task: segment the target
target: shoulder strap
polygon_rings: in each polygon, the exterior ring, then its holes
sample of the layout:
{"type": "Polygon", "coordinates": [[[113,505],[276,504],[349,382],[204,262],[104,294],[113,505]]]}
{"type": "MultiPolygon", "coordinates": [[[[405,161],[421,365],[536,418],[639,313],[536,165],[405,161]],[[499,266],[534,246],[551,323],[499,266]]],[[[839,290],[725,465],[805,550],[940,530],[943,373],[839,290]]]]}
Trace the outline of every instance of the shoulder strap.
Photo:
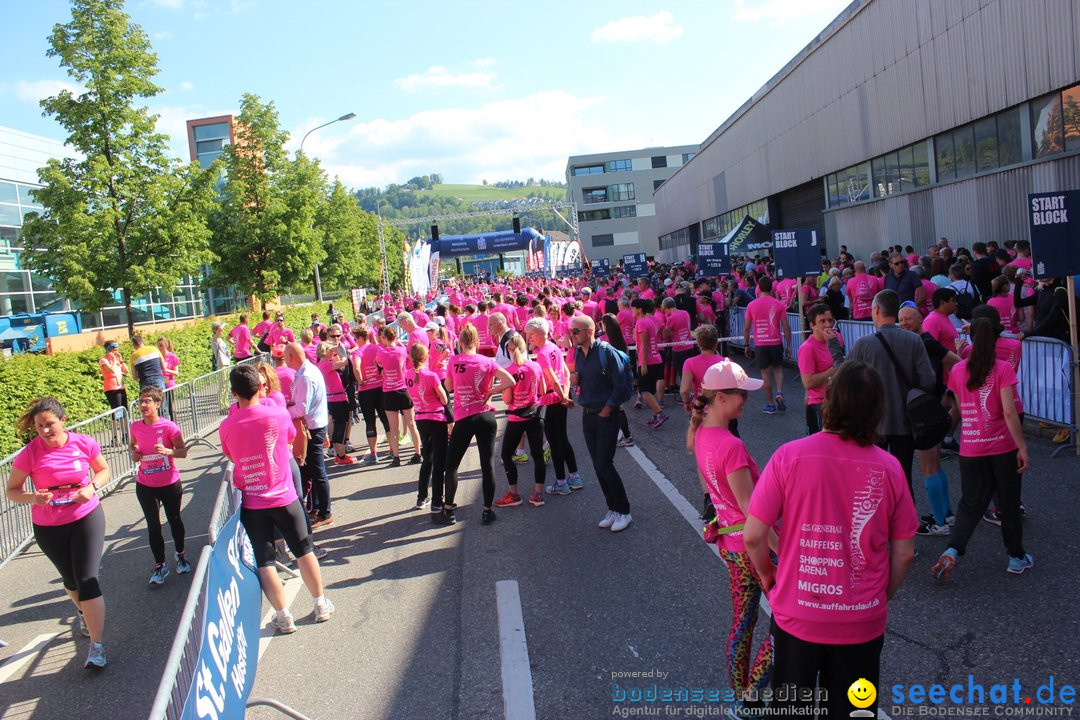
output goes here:
{"type": "Polygon", "coordinates": [[[907,387],[910,390],[913,386],[909,380],[907,375],[903,370],[891,347],[885,339],[881,332],[879,331],[874,334],[882,344],[895,368],[901,380],[907,387]]]}

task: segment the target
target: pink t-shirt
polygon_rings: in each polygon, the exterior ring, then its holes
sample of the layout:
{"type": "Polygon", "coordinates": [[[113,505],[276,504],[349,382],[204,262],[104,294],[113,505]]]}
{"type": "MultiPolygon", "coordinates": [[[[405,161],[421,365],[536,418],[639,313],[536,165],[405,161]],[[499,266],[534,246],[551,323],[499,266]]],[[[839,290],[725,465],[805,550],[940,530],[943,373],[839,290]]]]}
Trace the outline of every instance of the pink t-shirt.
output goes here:
{"type": "MultiPolygon", "coordinates": [[[[716,511],[717,525],[722,528],[745,524],[745,517],[728,482],[728,475],[742,468],[748,468],[752,482],[757,482],[760,470],[743,443],[726,428],[718,427],[700,427],[696,432],[694,445],[698,468],[707,485],[712,503],[716,511]]],[[[719,545],[725,549],[737,552],[744,552],[743,531],[741,529],[720,535],[719,545]]]]}
{"type": "Polygon", "coordinates": [[[428,366],[440,379],[444,379],[447,375],[447,368],[452,346],[435,335],[429,342],[429,346],[428,366]]]}
{"type": "Polygon", "coordinates": [[[716,353],[709,354],[700,354],[689,358],[684,362],[682,370],[683,374],[688,376],[692,379],[693,397],[695,398],[701,395],[704,376],[709,367],[717,363],[727,360],[727,358],[716,353]]]}
{"type": "Polygon", "coordinates": [[[746,323],[752,323],[752,339],[755,347],[772,346],[782,345],[783,339],[781,322],[787,322],[786,313],[786,307],[774,297],[766,295],[757,298],[749,303],[746,309],[746,323]]]}
{"type": "Polygon", "coordinates": [[[478,343],[477,347],[483,349],[495,348],[495,342],[491,337],[488,328],[488,321],[490,316],[486,313],[482,313],[472,317],[469,321],[476,328],[478,336],[478,343]]]}
{"type": "Polygon", "coordinates": [[[975,391],[967,390],[968,360],[962,360],[953,367],[949,376],[948,387],[958,400],[962,421],[962,427],[959,440],[961,457],[977,457],[1003,454],[1017,449],[1017,445],[1009,431],[1003,415],[1000,393],[1002,387],[1015,387],[1017,383],[1016,374],[1007,362],[996,359],[993,368],[982,385],[975,391]]]}
{"type": "Polygon", "coordinates": [[[778,568],[775,585],[768,596],[777,623],[782,629],[804,641],[832,645],[865,643],[884,633],[887,617],[887,590],[890,564],[889,542],[914,537],[918,520],[902,467],[892,455],[875,446],[861,447],[834,434],[822,432],[782,445],[773,455],[763,471],[752,496],[748,513],[770,526],[779,527],[778,568]]]}
{"type": "Polygon", "coordinates": [[[958,333],[955,327],[949,318],[940,312],[935,311],[927,315],[923,322],[923,331],[928,333],[949,351],[955,351],[958,333]]]}
{"type": "Polygon", "coordinates": [[[408,334],[408,345],[411,349],[411,345],[418,343],[427,346],[429,343],[427,332],[422,326],[416,328],[408,334]]]}
{"type": "Polygon", "coordinates": [[[418,374],[413,374],[413,385],[410,385],[410,394],[414,403],[416,420],[432,420],[442,422],[446,421],[444,406],[439,397],[438,392],[441,380],[435,372],[429,369],[421,369],[418,374]]]}
{"type": "Polygon", "coordinates": [[[379,347],[373,343],[368,343],[360,348],[360,364],[361,376],[358,380],[358,391],[364,391],[382,388],[382,380],[376,358],[379,347]]]}
{"type": "Polygon", "coordinates": [[[449,367],[453,385],[453,413],[455,421],[495,409],[488,403],[488,393],[493,383],[498,366],[493,358],[477,354],[457,354],[451,357],[449,367]]]}
{"type": "Polygon", "coordinates": [[[307,345],[301,345],[309,362],[313,364],[317,363],[317,356],[318,342],[314,341],[307,345]]]}
{"type": "Polygon", "coordinates": [[[787,278],[779,281],[774,284],[774,291],[775,297],[783,303],[785,308],[790,307],[793,299],[797,290],[797,282],[795,278],[787,278]]]}
{"type": "Polygon", "coordinates": [[[237,359],[244,359],[252,356],[251,347],[252,336],[249,327],[245,324],[239,324],[230,330],[229,337],[233,340],[234,348],[234,357],[237,359]]]}
{"type": "Polygon", "coordinates": [[[517,321],[516,329],[521,332],[531,316],[531,308],[527,305],[515,307],[515,313],[517,321]]]}
{"type": "MultiPolygon", "coordinates": [[[[550,340],[536,350],[536,361],[542,372],[546,369],[551,369],[556,381],[561,385],[565,387],[569,380],[569,372],[562,351],[550,340]]],[[[540,398],[540,405],[549,405],[561,403],[558,392],[553,388],[549,388],[540,398]]]]}
{"type": "Polygon", "coordinates": [[[346,394],[340,373],[333,368],[333,361],[328,359],[315,363],[322,374],[326,386],[327,402],[343,402],[347,400],[346,394]]]}
{"type": "MultiPolygon", "coordinates": [[[[811,334],[804,341],[800,347],[797,360],[800,373],[807,374],[814,374],[822,372],[833,366],[833,359],[826,342],[818,340],[811,334]]],[[[825,399],[827,385],[806,389],[806,405],[821,405],[825,399]]],[[[836,339],[843,345],[842,337],[838,334],[836,339]]]]}
{"type": "MultiPolygon", "coordinates": [[[[540,392],[543,386],[543,373],[539,364],[530,360],[521,365],[512,364],[506,369],[515,380],[515,384],[511,390],[511,397],[506,409],[517,410],[538,405],[541,397],[540,392]]],[[[507,412],[507,422],[522,422],[529,420],[507,412]]]]}
{"type": "Polygon", "coordinates": [[[292,389],[295,376],[295,371],[287,366],[283,365],[275,368],[275,372],[278,377],[281,384],[281,392],[284,397],[288,398],[292,398],[292,389]]]}
{"type": "Polygon", "coordinates": [[[989,299],[986,304],[996,309],[1000,316],[1002,324],[1007,332],[1013,333],[1017,332],[1017,327],[1015,319],[1015,307],[1013,297],[1010,291],[1009,295],[1000,296],[996,296],[989,299]]]}
{"type": "MultiPolygon", "coordinates": [[[[41,437],[36,437],[18,453],[13,462],[13,467],[28,474],[36,491],[47,491],[56,486],[78,485],[79,487],[52,491],[54,495],[53,501],[62,500],[74,494],[79,488],[91,483],[91,462],[101,455],[101,448],[92,437],[68,431],[66,444],[58,448],[49,448],[41,437]]],[[[101,502],[95,494],[87,503],[72,502],[59,505],[35,505],[31,507],[32,521],[35,525],[48,526],[64,525],[80,519],[91,513],[101,502]]]]}
{"type": "Polygon", "coordinates": [[[635,344],[635,339],[634,332],[636,323],[633,315],[633,311],[628,309],[618,311],[616,318],[622,332],[623,337],[627,344],[635,344]]]}
{"type": "Polygon", "coordinates": [[[257,324],[252,330],[252,334],[255,338],[259,339],[273,327],[274,327],[274,323],[268,320],[264,320],[257,324]]]}
{"type": "Polygon", "coordinates": [[[158,442],[170,449],[181,447],[182,434],[178,426],[170,420],[160,418],[151,426],[139,420],[131,424],[131,435],[141,456],[137,476],[137,482],[149,487],[163,487],[178,482],[180,478],[179,471],[175,464],[174,458],[156,452],[155,447],[158,442]]]}
{"type": "Polygon", "coordinates": [[[297,341],[292,329],[287,327],[282,328],[278,328],[276,324],[270,330],[267,339],[267,343],[272,346],[297,341]]]}
{"type": "Polygon", "coordinates": [[[220,423],[219,435],[223,451],[234,463],[233,482],[242,493],[242,506],[249,509],[263,509],[287,506],[297,499],[291,468],[291,443],[297,433],[288,413],[273,404],[260,404],[245,408],[239,408],[220,423]]]}
{"type": "Polygon", "coordinates": [[[382,371],[382,387],[384,392],[390,392],[405,389],[405,372],[407,361],[407,353],[405,348],[400,345],[378,346],[376,360],[382,371]]]}
{"type": "Polygon", "coordinates": [[[667,317],[666,326],[670,333],[671,338],[671,342],[676,343],[672,348],[673,351],[684,351],[692,349],[693,343],[691,332],[689,313],[683,310],[675,309],[667,317]]]}
{"type": "Polygon", "coordinates": [[[658,346],[659,340],[659,328],[654,317],[647,315],[643,315],[636,320],[635,337],[638,355],[638,364],[652,365],[661,363],[662,359],[660,355],[658,346]]]}
{"type": "Polygon", "coordinates": [[[853,319],[867,319],[871,318],[872,302],[875,295],[882,287],[882,283],[879,278],[864,273],[853,277],[847,283],[847,294],[851,304],[851,315],[853,319]]]}
{"type": "MultiPolygon", "coordinates": [[[[175,371],[179,365],[179,360],[175,353],[171,352],[166,352],[163,356],[163,363],[166,370],[175,371]]],[[[166,374],[166,388],[171,388],[176,386],[176,376],[171,374],[166,374]]]]}
{"type": "Polygon", "coordinates": [[[642,299],[655,299],[656,297],[655,293],[650,287],[639,293],[639,297],[642,299]]]}
{"type": "Polygon", "coordinates": [[[937,285],[928,279],[924,279],[920,281],[924,292],[924,299],[922,305],[918,308],[924,317],[933,311],[932,297],[934,292],[939,289],[937,285]]]}

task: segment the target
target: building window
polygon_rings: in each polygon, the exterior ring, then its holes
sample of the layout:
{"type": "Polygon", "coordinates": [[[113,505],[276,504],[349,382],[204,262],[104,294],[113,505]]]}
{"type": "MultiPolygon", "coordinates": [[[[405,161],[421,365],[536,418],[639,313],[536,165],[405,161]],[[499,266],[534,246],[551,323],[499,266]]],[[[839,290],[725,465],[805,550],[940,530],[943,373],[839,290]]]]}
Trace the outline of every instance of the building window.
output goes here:
{"type": "Polygon", "coordinates": [[[635,199],[635,188],[633,183],[622,183],[610,186],[610,193],[612,201],[626,201],[635,199]]]}
{"type": "Polygon", "coordinates": [[[608,189],[605,187],[596,187],[592,188],[583,188],[582,192],[584,204],[591,204],[608,202],[608,189]]]}
{"type": "Polygon", "coordinates": [[[914,144],[912,147],[913,155],[913,173],[916,187],[924,187],[930,185],[929,158],[929,151],[926,141],[914,144]]]}
{"type": "Polygon", "coordinates": [[[612,246],[614,245],[613,234],[609,233],[604,234],[591,235],[591,242],[593,247],[599,247],[612,246]]]}
{"type": "Polygon", "coordinates": [[[604,165],[590,165],[588,166],[576,166],[572,168],[572,173],[574,176],[578,176],[598,174],[604,174],[604,165]]]}
{"type": "Polygon", "coordinates": [[[974,136],[976,171],[980,172],[996,168],[999,163],[999,157],[997,145],[997,125],[995,117],[988,117],[974,123],[974,136]]]}
{"type": "Polygon", "coordinates": [[[618,160],[608,161],[606,165],[606,171],[610,173],[614,172],[631,171],[632,169],[632,164],[630,159],[622,159],[618,160]]]}
{"type": "Polygon", "coordinates": [[[655,193],[656,191],[665,181],[661,179],[662,180],[654,180],[653,183],[653,192],[655,193]]]}
{"type": "Polygon", "coordinates": [[[1021,162],[1023,158],[1021,138],[1021,124],[1020,107],[999,113],[996,117],[998,160],[999,166],[1005,166],[1021,162]]]}
{"type": "Polygon", "coordinates": [[[18,195],[16,190],[16,186],[14,183],[4,182],[0,181],[0,202],[13,204],[18,203],[18,195]]]}
{"type": "Polygon", "coordinates": [[[611,214],[609,209],[599,209],[601,210],[579,211],[578,216],[579,221],[592,221],[607,220],[611,218],[611,214]]]}
{"type": "Polygon", "coordinates": [[[956,177],[961,178],[975,174],[976,170],[975,153],[974,130],[973,125],[966,125],[953,131],[953,135],[956,177]]]}
{"type": "Polygon", "coordinates": [[[682,163],[685,164],[689,162],[695,155],[695,152],[682,153],[682,163]]]}
{"type": "Polygon", "coordinates": [[[653,156],[651,159],[651,164],[653,169],[666,168],[667,166],[667,156],[653,156]]]}
{"type": "Polygon", "coordinates": [[[956,175],[953,137],[951,133],[946,133],[934,139],[938,183],[941,182],[954,179],[956,175]]]}
{"type": "Polygon", "coordinates": [[[612,209],[612,217],[619,218],[636,217],[636,206],[632,205],[627,206],[617,206],[612,209]]]}
{"type": "Polygon", "coordinates": [[[1065,143],[1065,151],[1071,151],[1080,150],[1080,86],[1075,86],[1062,92],[1062,100],[1065,143]]]}
{"type": "Polygon", "coordinates": [[[1061,94],[1056,93],[1033,100],[1030,104],[1033,151],[1033,157],[1044,157],[1062,152],[1064,145],[1061,94]]]}

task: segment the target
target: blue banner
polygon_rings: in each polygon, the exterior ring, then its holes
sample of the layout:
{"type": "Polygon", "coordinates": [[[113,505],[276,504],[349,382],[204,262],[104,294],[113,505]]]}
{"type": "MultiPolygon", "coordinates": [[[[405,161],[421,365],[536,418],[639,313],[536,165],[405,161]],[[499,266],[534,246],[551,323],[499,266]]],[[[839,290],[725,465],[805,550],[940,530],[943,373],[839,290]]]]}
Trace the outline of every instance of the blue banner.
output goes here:
{"type": "Polygon", "coordinates": [[[1034,275],[1037,278],[1066,276],[1080,273],[1080,220],[1074,224],[1070,222],[1069,212],[1080,212],[1080,190],[1031,194],[1027,197],[1029,204],[1030,237],[1034,275]]]}
{"type": "Polygon", "coordinates": [[[729,246],[729,256],[748,256],[759,255],[763,253],[767,255],[772,246],[772,241],[766,228],[757,221],[746,215],[737,228],[730,233],[721,241],[729,246]]]}
{"type": "Polygon", "coordinates": [[[635,278],[646,277],[648,273],[647,259],[645,253],[637,253],[633,254],[628,254],[623,256],[624,273],[630,278],[635,278]]]}
{"type": "Polygon", "coordinates": [[[601,258],[593,262],[592,267],[592,275],[596,278],[606,278],[611,276],[610,261],[606,258],[601,258]]]}
{"type": "Polygon", "coordinates": [[[195,676],[183,707],[182,720],[224,720],[233,718],[241,720],[245,717],[245,705],[255,680],[259,638],[262,595],[254,564],[253,550],[246,532],[236,512],[224,525],[210,555],[201,643],[195,667],[195,676]]]}
{"type": "Polygon", "coordinates": [[[710,241],[710,243],[699,243],[697,247],[697,258],[698,276],[703,277],[718,277],[730,273],[730,259],[727,254],[728,244],[710,241]]]}
{"type": "Polygon", "coordinates": [[[506,231],[456,236],[444,235],[440,237],[438,248],[432,247],[432,253],[438,250],[441,259],[463,256],[528,250],[531,242],[541,237],[538,232],[531,228],[523,228],[521,232],[506,231]]]}
{"type": "Polygon", "coordinates": [[[545,234],[543,240],[543,260],[544,264],[543,271],[545,277],[552,277],[551,239],[550,234],[545,234]]]}
{"type": "Polygon", "coordinates": [[[815,276],[820,273],[822,256],[820,252],[822,245],[816,231],[809,229],[797,228],[793,229],[776,230],[772,232],[773,253],[776,275],[777,279],[815,276]]]}
{"type": "Polygon", "coordinates": [[[558,275],[564,277],[582,277],[583,273],[583,267],[579,264],[572,264],[561,267],[558,272],[558,275]]]}

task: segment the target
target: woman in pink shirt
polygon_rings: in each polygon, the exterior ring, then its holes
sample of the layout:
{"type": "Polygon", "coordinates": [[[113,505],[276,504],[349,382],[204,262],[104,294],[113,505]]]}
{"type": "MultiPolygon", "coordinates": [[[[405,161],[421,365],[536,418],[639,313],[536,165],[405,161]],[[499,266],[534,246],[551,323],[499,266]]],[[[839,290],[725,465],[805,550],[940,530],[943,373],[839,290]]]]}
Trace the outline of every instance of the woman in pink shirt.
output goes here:
{"type": "Polygon", "coordinates": [[[162,358],[163,368],[166,384],[166,389],[175,387],[178,376],[179,359],[174,352],[172,344],[168,338],[162,337],[157,342],[157,346],[162,358]]]}
{"type": "Polygon", "coordinates": [[[30,503],[34,537],[43,554],[52,562],[62,579],[64,589],[77,609],[81,635],[90,639],[90,645],[85,668],[102,669],[106,663],[104,643],[105,606],[98,577],[105,535],[105,520],[96,491],[110,482],[110,471],[99,446],[91,436],[65,431],[66,410],[54,396],[35,400],[17,422],[16,429],[22,434],[34,431],[35,437],[15,456],[6,489],[8,499],[14,503],[30,503]],[[28,479],[32,485],[29,491],[23,489],[28,479]]]}
{"type": "Polygon", "coordinates": [[[509,487],[507,493],[493,504],[498,508],[522,505],[522,499],[517,490],[517,468],[512,458],[523,436],[527,438],[534,467],[534,487],[528,502],[536,508],[544,505],[543,493],[546,470],[543,451],[544,429],[540,399],[546,392],[543,370],[537,362],[528,359],[525,337],[515,333],[508,341],[505,349],[512,362],[506,369],[514,380],[514,386],[503,391],[503,398],[507,406],[507,423],[504,432],[501,456],[509,487]]]}
{"type": "Polygon", "coordinates": [[[337,347],[328,342],[321,342],[318,347],[316,367],[320,370],[325,382],[328,411],[330,420],[331,442],[335,452],[335,465],[350,465],[356,463],[356,459],[348,454],[346,445],[349,423],[349,405],[341,374],[348,360],[339,353],[337,347]]]}
{"type": "Polygon", "coordinates": [[[383,405],[389,421],[389,441],[392,457],[389,467],[397,467],[402,464],[399,453],[400,440],[406,431],[410,435],[414,449],[414,455],[410,463],[419,465],[422,461],[419,436],[414,419],[413,404],[407,390],[405,375],[407,360],[407,349],[397,341],[398,337],[397,331],[392,325],[383,328],[380,334],[381,343],[378,348],[375,359],[382,372],[383,405]]]}
{"type": "MultiPolygon", "coordinates": [[[[730,361],[722,361],[709,367],[704,377],[700,396],[695,398],[687,439],[687,449],[695,453],[698,471],[704,482],[713,511],[705,530],[705,541],[716,544],[720,556],[727,564],[732,604],[732,619],[726,653],[730,685],[740,697],[747,691],[759,692],[768,684],[772,663],[772,640],[768,636],[751,662],[751,650],[762,590],[742,540],[745,516],[759,471],[743,442],[729,431],[729,424],[740,417],[749,392],[762,388],[763,380],[749,378],[740,366],[730,361]]],[[[775,548],[777,538],[772,533],[769,544],[775,548]]]]}
{"type": "Polygon", "coordinates": [[[354,333],[357,344],[357,351],[353,353],[354,373],[357,379],[357,399],[365,424],[366,436],[369,448],[369,456],[362,462],[366,465],[373,465],[379,462],[377,451],[377,430],[376,419],[381,420],[388,442],[391,434],[388,418],[383,406],[382,378],[377,361],[378,346],[371,340],[372,330],[366,326],[360,326],[354,333]]]}
{"type": "Polygon", "coordinates": [[[420,439],[422,460],[418,480],[418,490],[416,510],[422,510],[430,504],[432,517],[442,512],[445,470],[445,459],[448,442],[447,422],[448,416],[447,407],[448,397],[436,372],[430,369],[428,362],[428,348],[418,342],[410,348],[410,367],[406,380],[409,393],[413,401],[417,427],[420,439]],[[429,481],[432,495],[429,499],[429,481]]]}
{"type": "Polygon", "coordinates": [[[998,311],[1006,332],[1015,334],[1018,330],[1015,320],[1016,310],[1013,298],[1013,288],[1008,278],[1002,275],[994,279],[991,283],[991,295],[986,304],[998,311]]]}
{"type": "Polygon", "coordinates": [[[149,581],[151,585],[162,585],[169,573],[165,560],[165,548],[160,517],[159,505],[164,509],[173,540],[178,574],[190,572],[192,568],[185,556],[185,530],[180,514],[182,491],[179,471],[173,458],[187,458],[187,451],[181,430],[176,424],[159,416],[164,397],[160,387],[146,387],[139,392],[138,405],[142,419],[131,424],[131,458],[138,466],[136,496],[147,522],[150,548],[155,560],[155,567],[149,581]]]}
{"type": "MultiPolygon", "coordinates": [[[[823,431],[783,445],[773,455],[756,483],[746,515],[743,541],[773,611],[774,667],[771,682],[774,690],[794,686],[812,691],[787,700],[774,700],[770,708],[785,714],[813,714],[819,684],[828,696],[819,702],[830,718],[849,716],[848,688],[861,677],[876,686],[880,685],[880,657],[887,620],[888,602],[904,580],[914,558],[914,538],[918,520],[903,468],[894,457],[875,445],[885,402],[884,383],[874,367],[851,359],[842,365],[830,385],[823,410],[823,431]],[[780,525],[777,563],[770,558],[769,532],[780,525]]],[[[876,699],[867,710],[877,716],[876,699]]]]}
{"type": "Polygon", "coordinates": [[[1015,403],[1014,390],[1017,380],[1015,372],[1007,362],[997,359],[996,346],[999,324],[981,316],[970,324],[972,343],[970,357],[955,364],[949,376],[948,387],[956,397],[952,412],[961,419],[960,448],[961,496],[949,545],[931,571],[940,582],[946,582],[996,492],[1003,540],[1008,557],[1007,573],[1020,574],[1033,566],[1033,557],[1024,550],[1020,503],[1021,474],[1028,469],[1027,449],[1015,403]]]}
{"type": "Polygon", "coordinates": [[[492,507],[495,490],[493,463],[494,445],[497,426],[493,408],[489,402],[491,396],[513,386],[513,378],[491,358],[477,354],[478,334],[473,324],[464,324],[459,337],[460,353],[451,357],[449,377],[453,393],[454,427],[450,435],[446,461],[443,512],[432,518],[436,524],[449,525],[457,522],[454,515],[458,468],[474,436],[480,458],[483,494],[482,524],[487,525],[496,520],[492,507]]]}

